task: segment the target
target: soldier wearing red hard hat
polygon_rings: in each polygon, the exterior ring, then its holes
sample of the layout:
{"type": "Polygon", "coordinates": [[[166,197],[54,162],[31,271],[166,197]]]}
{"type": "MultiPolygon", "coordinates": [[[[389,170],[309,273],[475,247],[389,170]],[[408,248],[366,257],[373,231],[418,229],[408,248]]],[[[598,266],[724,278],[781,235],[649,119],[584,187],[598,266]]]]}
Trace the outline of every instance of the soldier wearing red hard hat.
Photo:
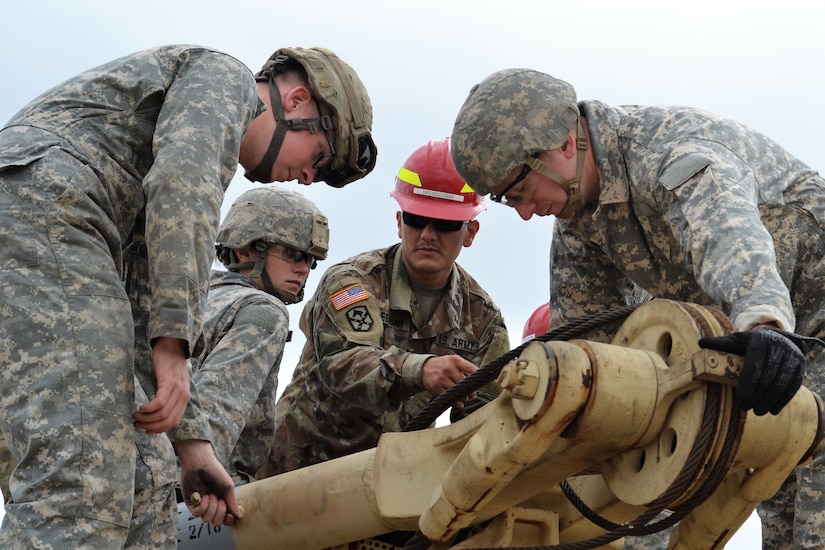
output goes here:
{"type": "Polygon", "coordinates": [[[390,193],[397,201],[403,212],[439,219],[459,221],[467,221],[472,220],[487,207],[483,199],[459,176],[454,167],[449,148],[449,138],[441,141],[432,141],[416,150],[407,160],[397,174],[395,189],[390,193]]]}
{"type": "Polygon", "coordinates": [[[528,318],[524,325],[522,337],[522,344],[534,339],[548,332],[551,317],[549,300],[537,307],[528,318]]]}
{"type": "MultiPolygon", "coordinates": [[[[276,438],[267,463],[257,477],[273,475],[375,447],[382,432],[402,430],[428,401],[509,350],[509,337],[500,310],[485,291],[456,261],[461,249],[472,244],[479,226],[476,216],[486,208],[483,200],[458,176],[451,159],[448,139],[430,142],[414,151],[399,170],[391,195],[401,208],[396,214],[400,242],[383,249],[364,252],[327,269],[305,308],[300,325],[307,339],[301,362],[276,407],[276,438]]],[[[480,389],[476,398],[453,408],[461,415],[493,398],[500,389],[495,383],[480,389]]]]}

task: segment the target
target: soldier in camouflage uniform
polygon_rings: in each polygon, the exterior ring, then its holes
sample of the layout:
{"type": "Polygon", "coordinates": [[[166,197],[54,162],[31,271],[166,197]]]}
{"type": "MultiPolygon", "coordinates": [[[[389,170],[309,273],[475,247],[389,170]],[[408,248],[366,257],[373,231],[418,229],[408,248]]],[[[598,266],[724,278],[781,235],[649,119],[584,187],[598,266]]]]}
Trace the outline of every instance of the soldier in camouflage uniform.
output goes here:
{"type": "Polygon", "coordinates": [[[20,547],[173,547],[176,543],[173,442],[181,463],[184,494],[199,491],[205,498],[192,512],[208,521],[231,521],[237,513],[231,479],[213,454],[209,427],[190,384],[187,358],[199,339],[222,197],[240,162],[250,178],[265,182],[298,178],[303,183],[322,180],[339,187],[371,171],[376,153],[370,136],[371,109],[366,92],[352,69],[327,50],[288,48],[276,51],[256,76],[233,57],[204,47],[166,46],[129,55],[83,73],[44,93],[17,113],[0,132],[0,240],[8,251],[0,269],[0,347],[3,351],[0,424],[15,460],[0,545],[20,547]]]}
{"type": "MultiPolygon", "coordinates": [[[[551,255],[552,320],[554,325],[624,304],[634,283],[653,296],[716,306],[727,314],[741,333],[725,341],[739,341],[738,352],[745,356],[745,367],[735,396],[739,405],[758,414],[776,413],[795,392],[804,377],[806,344],[789,332],[765,330],[768,326],[820,338],[825,336],[825,238],[825,180],[769,138],[737,122],[694,109],[680,107],[610,106],[598,101],[577,102],[574,87],[551,76],[524,68],[496,72],[472,89],[458,115],[453,129],[453,158],[459,172],[475,189],[515,208],[523,220],[535,215],[556,215],[551,255]],[[748,367],[750,359],[771,358],[771,352],[784,359],[762,373],[748,367]],[[744,391],[743,382],[756,380],[765,391],[760,395],[744,391]]],[[[822,548],[825,544],[825,507],[821,506],[825,481],[824,457],[817,457],[810,466],[799,467],[777,496],[760,507],[765,549],[822,548]]],[[[822,397],[825,355],[817,349],[808,351],[809,371],[805,384],[822,397]]],[[[732,351],[715,339],[706,346],[732,351]]]]}
{"type": "Polygon", "coordinates": [[[263,464],[274,441],[274,421],[278,372],[285,344],[289,339],[289,318],[286,305],[303,300],[304,286],[310,270],[327,255],[329,234],[327,219],[312,202],[297,193],[278,188],[259,188],[244,192],[231,207],[218,233],[217,257],[229,271],[212,271],[205,318],[203,345],[196,346],[192,359],[193,379],[210,424],[216,456],[227,469],[237,485],[253,480],[257,471],[263,464]]]}
{"type": "Polygon", "coordinates": [[[274,475],[374,447],[383,431],[399,431],[433,396],[441,394],[475,370],[509,350],[509,338],[499,309],[469,274],[455,262],[462,247],[471,245],[480,225],[474,218],[487,206],[456,174],[450,159],[448,140],[432,142],[413,153],[398,174],[393,195],[403,211],[396,214],[401,243],[355,256],[328,269],[302,315],[300,325],[307,338],[300,362],[276,407],[276,438],[267,463],[257,477],[274,475]]]}

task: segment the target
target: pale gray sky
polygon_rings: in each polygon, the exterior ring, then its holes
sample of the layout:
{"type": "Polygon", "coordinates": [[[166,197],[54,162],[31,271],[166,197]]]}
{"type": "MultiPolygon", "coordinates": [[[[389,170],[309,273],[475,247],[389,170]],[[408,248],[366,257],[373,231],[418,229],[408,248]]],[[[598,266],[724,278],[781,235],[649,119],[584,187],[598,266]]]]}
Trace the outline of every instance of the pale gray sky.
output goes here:
{"type": "MultiPolygon", "coordinates": [[[[386,246],[397,241],[394,214],[397,205],[389,196],[398,168],[412,151],[429,140],[449,136],[455,115],[471,86],[495,70],[529,66],[573,83],[581,99],[596,99],[615,104],[681,104],[703,108],[741,121],[768,134],[814,168],[825,170],[821,133],[825,122],[825,49],[822,45],[823,8],[815,1],[695,0],[691,2],[584,0],[565,3],[543,0],[474,1],[424,0],[409,1],[365,0],[354,2],[323,0],[294,4],[257,0],[31,1],[6,9],[0,39],[0,122],[4,122],[34,96],[75,73],[136,50],[168,43],[195,43],[223,49],[256,70],[274,49],[284,46],[325,46],[335,51],[356,69],[370,92],[374,109],[374,136],[379,149],[378,165],[370,176],[339,191],[320,183],[307,188],[293,183],[281,184],[307,194],[330,219],[331,239],[330,259],[309,276],[307,295],[311,293],[326,265],[364,250],[386,246]]],[[[547,297],[549,282],[547,268],[552,219],[521,220],[508,208],[493,204],[479,218],[482,228],[473,246],[463,251],[458,261],[476,277],[503,310],[513,345],[520,343],[522,325],[536,306],[547,297]]],[[[294,335],[281,367],[280,388],[288,381],[304,340],[296,325],[301,305],[290,308],[294,335]]],[[[751,520],[728,547],[746,549],[758,547],[758,528],[751,520]]],[[[239,173],[228,190],[224,209],[250,185],[239,173]]]]}

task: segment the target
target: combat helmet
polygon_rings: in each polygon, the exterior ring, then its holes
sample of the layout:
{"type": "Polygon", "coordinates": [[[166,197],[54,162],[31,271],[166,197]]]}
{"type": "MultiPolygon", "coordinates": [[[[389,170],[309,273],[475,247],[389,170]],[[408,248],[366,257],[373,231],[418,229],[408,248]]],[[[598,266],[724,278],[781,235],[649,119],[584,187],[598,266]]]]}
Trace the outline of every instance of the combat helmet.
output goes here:
{"type": "Polygon", "coordinates": [[[422,216],[448,220],[468,221],[473,219],[487,207],[483,199],[463,180],[454,167],[450,152],[450,139],[446,138],[439,141],[430,141],[412,153],[397,174],[395,189],[389,193],[398,203],[402,211],[422,216]]]}
{"type": "Polygon", "coordinates": [[[558,217],[567,217],[579,208],[579,190],[587,141],[581,124],[575,91],[572,85],[546,74],[531,69],[507,69],[492,74],[471,89],[457,116],[452,133],[452,157],[458,173],[481,195],[492,193],[518,168],[524,165],[551,178],[562,186],[568,194],[568,204],[558,217]],[[564,143],[574,123],[578,123],[578,161],[577,176],[572,180],[566,180],[548,168],[537,158],[540,153],[558,148],[564,143]]]}
{"type": "Polygon", "coordinates": [[[293,47],[280,49],[274,52],[255,76],[256,81],[269,83],[272,107],[277,126],[268,151],[261,163],[253,170],[246,173],[246,177],[253,181],[267,181],[287,130],[308,130],[313,133],[326,130],[335,130],[334,146],[335,154],[329,165],[318,169],[313,181],[323,181],[331,186],[339,188],[365,176],[373,170],[377,157],[377,149],[371,135],[373,116],[371,103],[367,91],[357,73],[331,50],[318,47],[309,48],[293,47]],[[302,119],[286,119],[275,79],[276,75],[295,67],[295,62],[303,68],[307,76],[312,95],[332,110],[334,114],[302,119]]]}
{"type": "Polygon", "coordinates": [[[300,302],[303,298],[303,287],[297,295],[274,288],[265,270],[265,259],[269,244],[277,243],[308,254],[313,259],[309,266],[314,268],[317,261],[327,258],[329,235],[328,221],[314,203],[299,193],[275,186],[254,188],[244,193],[233,203],[220,228],[216,240],[216,256],[231,272],[252,267],[251,278],[261,277],[266,291],[289,303],[300,302]],[[235,251],[248,246],[252,247],[259,252],[255,262],[240,262],[235,251]]]}

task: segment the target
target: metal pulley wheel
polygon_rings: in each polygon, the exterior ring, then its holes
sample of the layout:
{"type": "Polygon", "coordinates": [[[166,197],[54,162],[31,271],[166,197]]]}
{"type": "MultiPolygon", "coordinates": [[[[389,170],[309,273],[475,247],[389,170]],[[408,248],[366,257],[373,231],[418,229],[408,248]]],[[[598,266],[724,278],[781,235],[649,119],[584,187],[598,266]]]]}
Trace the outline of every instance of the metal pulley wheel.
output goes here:
{"type": "MultiPolygon", "coordinates": [[[[732,388],[726,387],[713,389],[722,393],[713,410],[709,410],[708,385],[702,384],[683,392],[668,396],[659,396],[667,410],[662,428],[653,440],[643,447],[617,455],[603,464],[602,474],[610,490],[622,501],[636,505],[648,505],[661,497],[677,480],[685,468],[692,450],[702,437],[714,439],[701,459],[681,496],[672,502],[668,507],[677,505],[685,500],[706,478],[710,466],[719,456],[721,446],[719,440],[724,436],[729,417],[732,388]],[[711,413],[717,414],[716,428],[712,435],[702,430],[704,416],[711,413]]],[[[616,345],[651,351],[661,356],[668,367],[688,360],[699,350],[698,339],[707,336],[721,336],[734,330],[730,321],[718,311],[700,306],[665,300],[655,300],[645,304],[632,313],[621,326],[612,343],[616,345]]]]}

